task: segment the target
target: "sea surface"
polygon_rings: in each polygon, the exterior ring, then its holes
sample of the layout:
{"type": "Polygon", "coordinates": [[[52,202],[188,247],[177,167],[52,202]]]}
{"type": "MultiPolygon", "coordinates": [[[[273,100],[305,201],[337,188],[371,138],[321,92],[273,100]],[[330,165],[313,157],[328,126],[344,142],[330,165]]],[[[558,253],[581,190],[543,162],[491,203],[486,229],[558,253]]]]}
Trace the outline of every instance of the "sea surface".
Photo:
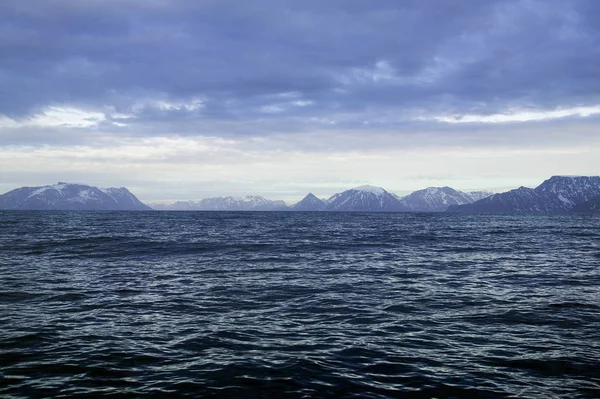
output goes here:
{"type": "Polygon", "coordinates": [[[173,398],[198,397],[282,398],[286,397],[427,398],[600,398],[600,215],[503,215],[348,213],[122,212],[32,212],[0,212],[0,398],[50,397],[173,398]]]}

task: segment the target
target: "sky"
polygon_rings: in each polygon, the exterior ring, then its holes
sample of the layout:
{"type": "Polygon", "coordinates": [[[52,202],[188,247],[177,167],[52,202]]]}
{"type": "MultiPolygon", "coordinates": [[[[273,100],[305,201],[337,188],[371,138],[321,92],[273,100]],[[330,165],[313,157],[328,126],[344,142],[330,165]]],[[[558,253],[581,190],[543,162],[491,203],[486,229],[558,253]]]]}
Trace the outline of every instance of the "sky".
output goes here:
{"type": "Polygon", "coordinates": [[[600,175],[600,2],[596,0],[382,0],[378,1],[340,0],[189,0],[1,0],[0,5],[0,194],[18,187],[53,184],[59,181],[83,183],[103,187],[126,186],[143,201],[191,199],[231,195],[258,195],[295,202],[311,191],[322,198],[358,185],[372,184],[402,195],[429,186],[450,186],[457,189],[502,191],[521,186],[534,187],[552,175],[600,175]]]}

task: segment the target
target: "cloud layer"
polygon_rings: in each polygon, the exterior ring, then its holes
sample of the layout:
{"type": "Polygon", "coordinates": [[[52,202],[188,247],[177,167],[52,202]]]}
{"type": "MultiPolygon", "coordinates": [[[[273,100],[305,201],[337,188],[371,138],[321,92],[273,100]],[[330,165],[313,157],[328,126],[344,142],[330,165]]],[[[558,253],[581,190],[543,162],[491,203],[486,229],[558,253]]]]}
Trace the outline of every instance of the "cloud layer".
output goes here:
{"type": "MultiPolygon", "coordinates": [[[[66,0],[28,1],[4,0],[0,5],[0,120],[1,190],[38,182],[44,178],[65,179],[60,177],[80,169],[80,180],[123,181],[124,172],[150,198],[165,197],[151,177],[159,171],[172,171],[165,180],[198,187],[210,181],[211,194],[228,194],[234,181],[251,181],[235,187],[256,187],[273,196],[285,196],[276,169],[295,176],[291,166],[306,170],[296,178],[306,186],[325,184],[331,189],[347,181],[393,182],[400,189],[413,189],[407,169],[421,169],[423,176],[446,177],[448,185],[469,170],[475,186],[501,184],[511,176],[509,172],[495,182],[491,178],[497,165],[480,160],[448,174],[443,155],[460,149],[462,154],[503,154],[523,168],[535,151],[537,162],[552,164],[550,154],[559,154],[575,173],[598,174],[600,163],[594,160],[600,114],[600,4],[594,0],[402,1],[234,1],[92,0],[78,3],[66,0]],[[334,156],[352,158],[362,167],[355,168],[330,161],[334,156]],[[416,155],[411,164],[397,159],[408,152],[435,158],[426,162],[416,155]],[[381,165],[371,159],[390,156],[396,159],[381,165]],[[246,169],[260,175],[260,184],[247,176],[246,169]],[[592,151],[592,156],[568,156],[580,150],[592,151]],[[256,159],[271,166],[255,169],[256,159]],[[111,168],[99,166],[111,159],[111,168]],[[364,170],[386,168],[378,173],[364,170]],[[512,160],[516,152],[527,153],[512,160]],[[41,158],[45,166],[35,169],[41,158]]],[[[540,170],[522,177],[531,180],[547,174],[540,170]]],[[[205,191],[191,190],[189,196],[201,196],[205,191]]]]}

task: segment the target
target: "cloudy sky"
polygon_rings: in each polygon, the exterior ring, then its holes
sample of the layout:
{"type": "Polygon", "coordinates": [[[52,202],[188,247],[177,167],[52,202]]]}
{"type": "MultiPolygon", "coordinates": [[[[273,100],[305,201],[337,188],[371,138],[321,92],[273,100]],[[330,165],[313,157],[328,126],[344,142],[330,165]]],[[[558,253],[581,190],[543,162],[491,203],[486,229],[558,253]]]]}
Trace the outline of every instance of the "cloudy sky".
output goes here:
{"type": "Polygon", "coordinates": [[[44,185],[63,181],[130,188],[141,200],[196,199],[212,196],[258,194],[274,199],[297,200],[309,191],[323,197],[367,182],[400,194],[429,186],[448,185],[458,189],[502,189],[536,185],[552,174],[600,175],[600,0],[379,0],[234,0],[1,0],[0,5],[0,193],[22,186],[44,185]]]}

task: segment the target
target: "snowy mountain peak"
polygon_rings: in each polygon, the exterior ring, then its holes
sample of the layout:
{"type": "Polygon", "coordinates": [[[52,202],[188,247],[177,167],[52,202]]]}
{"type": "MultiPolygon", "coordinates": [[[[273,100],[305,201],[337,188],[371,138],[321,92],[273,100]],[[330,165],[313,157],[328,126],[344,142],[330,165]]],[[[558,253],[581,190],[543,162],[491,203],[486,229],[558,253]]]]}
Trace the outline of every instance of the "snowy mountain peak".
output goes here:
{"type": "Polygon", "coordinates": [[[400,201],[404,207],[411,211],[428,212],[435,211],[439,212],[444,211],[451,205],[459,205],[471,203],[473,200],[469,194],[468,194],[446,186],[442,187],[430,187],[416,191],[401,199],[400,201]]]}
{"type": "Polygon", "coordinates": [[[382,195],[387,193],[387,191],[380,187],[373,186],[369,185],[361,185],[363,186],[356,187],[351,190],[371,193],[377,195],[382,195]]]}
{"type": "Polygon", "coordinates": [[[28,198],[36,196],[41,194],[48,190],[53,190],[60,193],[70,185],[67,183],[59,182],[59,183],[52,185],[37,187],[30,193],[28,198]]]}
{"type": "Polygon", "coordinates": [[[125,188],[110,188],[102,189],[89,185],[60,182],[53,185],[34,187],[23,187],[9,192],[0,196],[0,209],[45,210],[149,210],[150,208],[143,204],[125,188]]]}
{"type": "Polygon", "coordinates": [[[493,192],[487,191],[483,190],[485,191],[471,191],[467,193],[469,195],[473,202],[486,198],[494,194],[493,192]]]}
{"type": "Polygon", "coordinates": [[[425,188],[426,191],[433,192],[440,192],[450,190],[454,190],[447,186],[442,186],[444,187],[429,187],[425,188]]]}
{"type": "Polygon", "coordinates": [[[393,211],[401,211],[405,210],[396,197],[380,187],[366,186],[358,187],[335,194],[326,202],[326,210],[335,211],[363,211],[370,212],[393,211]]]}

